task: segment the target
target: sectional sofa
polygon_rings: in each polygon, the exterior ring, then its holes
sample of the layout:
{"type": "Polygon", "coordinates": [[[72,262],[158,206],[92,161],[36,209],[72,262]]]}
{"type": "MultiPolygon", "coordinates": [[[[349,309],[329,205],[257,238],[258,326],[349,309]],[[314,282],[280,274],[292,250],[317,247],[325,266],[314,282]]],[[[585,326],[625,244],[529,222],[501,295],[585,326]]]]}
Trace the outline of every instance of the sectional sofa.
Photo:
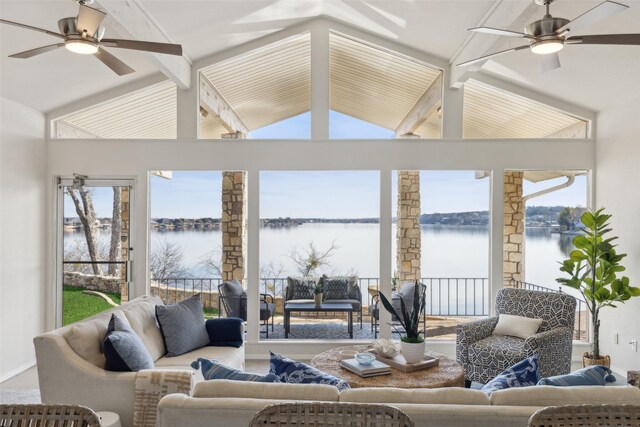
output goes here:
{"type": "Polygon", "coordinates": [[[526,427],[529,417],[537,410],[543,407],[570,404],[640,404],[640,389],[630,386],[603,387],[595,386],[564,387],[538,386],[497,391],[488,396],[481,391],[462,388],[420,389],[372,388],[359,388],[338,392],[335,387],[326,385],[256,383],[218,380],[196,383],[191,397],[184,394],[173,394],[163,397],[158,406],[158,427],[201,427],[215,425],[230,427],[246,427],[256,413],[267,405],[289,401],[318,401],[390,404],[401,409],[409,415],[417,427],[457,427],[461,426],[488,427],[526,427]]]}
{"type": "Polygon", "coordinates": [[[110,411],[119,413],[123,427],[134,426],[145,426],[155,424],[156,403],[165,392],[184,390],[188,393],[197,378],[189,364],[199,357],[214,359],[238,369],[244,369],[244,348],[207,346],[176,357],[166,357],[163,338],[155,316],[155,306],[164,304],[158,297],[146,296],[138,298],[113,309],[79,322],[38,336],[34,338],[40,391],[43,403],[64,403],[85,405],[96,411],[110,411]],[[155,362],[155,369],[136,372],[113,372],[104,370],[105,358],[102,349],[102,344],[112,312],[121,312],[149,351],[155,362]]]}

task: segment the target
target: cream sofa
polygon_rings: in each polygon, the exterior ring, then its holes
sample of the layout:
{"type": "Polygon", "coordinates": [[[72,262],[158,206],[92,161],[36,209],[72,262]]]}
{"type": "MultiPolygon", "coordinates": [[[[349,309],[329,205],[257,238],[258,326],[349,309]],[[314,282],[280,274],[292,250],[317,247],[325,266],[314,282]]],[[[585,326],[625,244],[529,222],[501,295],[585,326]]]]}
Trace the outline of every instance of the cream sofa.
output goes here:
{"type": "MultiPolygon", "coordinates": [[[[244,369],[244,347],[204,347],[177,357],[166,357],[163,339],[155,317],[155,306],[163,303],[158,297],[145,296],[126,303],[121,306],[68,326],[34,337],[40,390],[43,403],[64,403],[85,405],[96,411],[110,411],[119,413],[123,427],[133,426],[134,416],[134,392],[137,380],[139,385],[142,379],[151,383],[164,380],[164,376],[156,375],[152,378],[148,375],[156,369],[136,372],[112,372],[104,370],[105,360],[101,345],[112,313],[118,311],[124,315],[133,329],[140,337],[154,359],[157,370],[177,372],[167,379],[166,389],[170,390],[179,381],[192,383],[198,379],[189,364],[198,357],[213,358],[238,369],[244,369]]],[[[152,411],[152,417],[137,413],[138,425],[153,425],[156,411],[152,398],[145,398],[143,402],[137,402],[138,410],[152,411]]],[[[165,385],[152,384],[160,389],[165,385]]]]}
{"type": "Polygon", "coordinates": [[[527,426],[528,418],[541,407],[568,404],[640,404],[640,389],[630,386],[608,387],[564,387],[538,386],[497,391],[489,397],[480,391],[460,388],[421,389],[366,388],[350,389],[339,393],[335,387],[324,385],[287,384],[236,382],[224,380],[202,381],[195,385],[192,395],[174,394],[163,397],[158,406],[158,427],[201,427],[213,425],[211,420],[216,420],[216,424],[228,427],[246,427],[256,412],[268,405],[288,401],[322,401],[390,404],[404,410],[411,418],[417,427],[425,426],[452,427],[471,425],[478,427],[527,426]]]}

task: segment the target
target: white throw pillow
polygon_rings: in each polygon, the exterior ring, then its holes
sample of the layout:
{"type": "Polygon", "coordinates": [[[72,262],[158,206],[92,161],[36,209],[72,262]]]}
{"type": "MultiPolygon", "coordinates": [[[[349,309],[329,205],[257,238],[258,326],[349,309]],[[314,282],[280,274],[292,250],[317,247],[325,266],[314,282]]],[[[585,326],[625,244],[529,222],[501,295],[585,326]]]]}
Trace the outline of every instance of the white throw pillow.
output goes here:
{"type": "Polygon", "coordinates": [[[504,314],[500,314],[499,317],[498,322],[493,332],[494,335],[506,335],[513,336],[525,339],[537,333],[538,330],[544,319],[540,319],[504,314]]]}

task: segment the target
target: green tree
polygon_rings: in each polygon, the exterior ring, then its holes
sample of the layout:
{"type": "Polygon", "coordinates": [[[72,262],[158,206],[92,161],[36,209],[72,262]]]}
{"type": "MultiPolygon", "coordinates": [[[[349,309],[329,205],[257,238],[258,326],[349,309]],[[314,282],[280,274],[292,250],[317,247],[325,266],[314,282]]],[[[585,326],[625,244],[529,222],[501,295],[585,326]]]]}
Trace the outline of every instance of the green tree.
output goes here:
{"type": "Polygon", "coordinates": [[[585,209],[578,207],[565,207],[558,215],[557,221],[560,226],[562,231],[574,231],[576,228],[576,223],[578,219],[584,213],[585,209]]]}

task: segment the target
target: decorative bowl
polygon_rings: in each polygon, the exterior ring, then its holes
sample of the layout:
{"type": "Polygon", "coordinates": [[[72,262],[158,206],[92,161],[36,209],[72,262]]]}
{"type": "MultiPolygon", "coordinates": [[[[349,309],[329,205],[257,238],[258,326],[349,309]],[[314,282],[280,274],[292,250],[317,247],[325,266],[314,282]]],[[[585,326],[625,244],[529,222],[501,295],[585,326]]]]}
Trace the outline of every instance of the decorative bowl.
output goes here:
{"type": "Polygon", "coordinates": [[[366,366],[371,365],[374,360],[375,360],[375,356],[373,354],[369,353],[356,353],[355,358],[359,364],[366,366]]]}
{"type": "Polygon", "coordinates": [[[355,357],[358,352],[354,350],[342,350],[341,352],[340,350],[339,356],[340,360],[355,358],[355,357]]]}

